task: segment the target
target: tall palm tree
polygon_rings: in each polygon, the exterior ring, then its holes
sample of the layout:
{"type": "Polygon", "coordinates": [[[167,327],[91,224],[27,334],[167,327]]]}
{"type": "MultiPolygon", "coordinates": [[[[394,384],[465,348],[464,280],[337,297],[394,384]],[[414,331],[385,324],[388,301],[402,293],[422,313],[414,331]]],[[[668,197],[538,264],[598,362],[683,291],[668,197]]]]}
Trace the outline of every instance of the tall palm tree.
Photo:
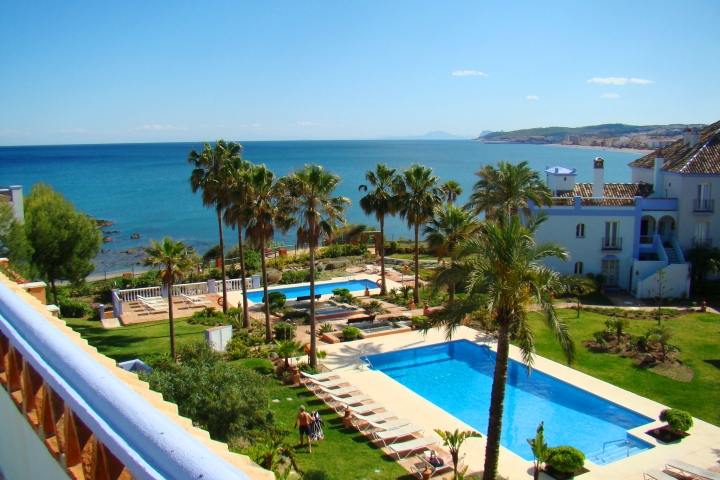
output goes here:
{"type": "Polygon", "coordinates": [[[566,359],[570,363],[575,359],[576,351],[566,325],[558,317],[553,307],[550,291],[558,281],[558,273],[540,264],[542,260],[551,257],[567,260],[569,256],[565,248],[558,244],[536,244],[534,238],[537,227],[544,220],[532,218],[524,226],[517,215],[502,223],[488,221],[484,222],[479,232],[461,243],[458,261],[451,268],[459,271],[466,279],[468,286],[468,296],[465,300],[457,301],[450,307],[433,315],[432,320],[434,326],[444,326],[449,338],[461,323],[466,314],[480,310],[492,318],[498,330],[497,350],[490,404],[486,453],[483,480],[496,480],[497,472],[508,365],[510,332],[514,333],[525,364],[530,369],[534,364],[535,343],[528,319],[530,305],[537,304],[545,322],[560,344],[566,359]]]}
{"type": "MultiPolygon", "coordinates": [[[[447,202],[443,208],[438,208],[435,215],[424,227],[423,232],[429,247],[437,249],[438,262],[442,261],[444,257],[449,256],[452,261],[457,260],[457,247],[463,239],[467,238],[480,227],[480,222],[473,213],[447,202]]],[[[449,296],[449,301],[453,303],[455,295],[455,282],[451,282],[448,286],[449,296]]]]}
{"type": "Polygon", "coordinates": [[[247,214],[247,205],[250,199],[248,193],[247,174],[252,166],[251,163],[238,157],[231,159],[228,171],[230,176],[229,199],[230,202],[223,215],[225,223],[236,227],[238,234],[238,246],[240,261],[240,273],[242,280],[241,285],[243,297],[243,324],[244,328],[250,328],[250,320],[248,310],[247,287],[245,280],[246,276],[244,253],[243,231],[247,224],[249,218],[247,214]]]}
{"type": "MultiPolygon", "coordinates": [[[[375,170],[366,170],[365,177],[370,186],[374,187],[368,194],[361,198],[359,203],[361,208],[366,215],[374,214],[380,225],[380,233],[381,239],[380,243],[381,275],[381,295],[386,295],[387,293],[385,274],[385,261],[384,244],[385,240],[384,231],[384,221],[386,216],[394,214],[394,196],[392,191],[392,187],[395,180],[395,175],[396,169],[388,168],[386,164],[377,164],[375,170]]],[[[359,191],[367,192],[369,188],[368,185],[363,184],[358,187],[359,191]]]]}
{"type": "Polygon", "coordinates": [[[256,165],[247,174],[247,193],[246,214],[248,221],[246,234],[250,243],[260,251],[264,294],[264,309],[266,324],[266,343],[271,343],[273,339],[270,316],[268,291],[266,258],[264,250],[267,242],[274,237],[274,226],[279,215],[278,200],[281,196],[276,183],[274,173],[264,165],[256,165]]]}
{"type": "Polygon", "coordinates": [[[552,197],[552,193],[548,186],[541,180],[539,174],[528,166],[528,162],[524,161],[518,164],[513,164],[507,161],[501,161],[496,165],[486,165],[475,173],[480,178],[473,187],[473,192],[466,207],[476,214],[485,212],[486,218],[502,222],[511,217],[521,213],[528,217],[531,213],[529,204],[530,200],[537,205],[550,205],[552,197]]]}
{"type": "Polygon", "coordinates": [[[227,143],[220,138],[212,148],[208,142],[204,143],[203,150],[199,153],[192,147],[186,160],[195,167],[191,173],[190,182],[193,194],[202,189],[202,200],[205,207],[215,207],[218,222],[221,256],[221,263],[223,290],[223,312],[226,313],[228,308],[225,263],[225,254],[223,230],[223,213],[230,203],[229,196],[233,166],[233,160],[240,158],[242,147],[236,142],[227,143]]]}
{"type": "Polygon", "coordinates": [[[168,237],[162,239],[162,243],[152,240],[150,246],[145,249],[146,257],[143,261],[144,264],[155,267],[161,265],[164,267],[157,273],[167,290],[169,310],[170,342],[171,358],[175,361],[174,313],[173,315],[173,301],[172,292],[175,279],[182,279],[185,273],[192,270],[192,260],[191,255],[182,241],[174,242],[168,237]]]}
{"type": "Polygon", "coordinates": [[[459,183],[453,180],[449,180],[444,182],[440,187],[442,194],[445,198],[447,203],[451,204],[455,202],[460,194],[462,194],[463,190],[459,183]]]}
{"type": "Polygon", "coordinates": [[[329,235],[337,229],[339,224],[345,224],[344,216],[346,207],[350,205],[350,200],[345,197],[331,197],[341,178],[324,170],[321,166],[313,165],[307,165],[303,168],[298,170],[279,180],[280,188],[284,195],[281,206],[285,214],[292,218],[292,222],[285,223],[282,227],[283,231],[287,231],[292,224],[298,227],[298,243],[305,242],[309,245],[310,261],[310,316],[311,336],[309,361],[312,366],[317,366],[316,347],[315,292],[315,251],[322,233],[329,235]]]}
{"type": "Polygon", "coordinates": [[[436,207],[442,202],[440,190],[437,185],[438,177],[432,175],[433,169],[417,164],[413,164],[407,169],[402,169],[402,173],[396,177],[393,187],[396,198],[396,210],[402,219],[407,221],[408,228],[414,228],[415,242],[415,281],[413,293],[415,304],[419,304],[419,227],[433,217],[436,207]]]}

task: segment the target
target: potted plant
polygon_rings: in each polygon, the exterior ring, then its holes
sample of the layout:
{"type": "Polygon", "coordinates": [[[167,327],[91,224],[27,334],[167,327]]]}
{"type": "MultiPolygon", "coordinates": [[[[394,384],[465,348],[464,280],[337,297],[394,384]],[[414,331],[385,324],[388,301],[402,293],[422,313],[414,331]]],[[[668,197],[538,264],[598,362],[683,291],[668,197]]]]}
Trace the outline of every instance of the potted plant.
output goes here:
{"type": "Polygon", "coordinates": [[[548,447],[544,437],[544,422],[541,422],[537,428],[536,433],[536,437],[533,439],[527,439],[533,453],[534,459],[534,471],[533,476],[534,480],[538,480],[544,464],[546,462],[548,454],[548,447]]]}
{"type": "Polygon", "coordinates": [[[585,457],[581,451],[571,446],[561,446],[548,449],[546,461],[547,466],[552,469],[549,473],[553,478],[560,479],[571,478],[584,469],[585,457]]]}

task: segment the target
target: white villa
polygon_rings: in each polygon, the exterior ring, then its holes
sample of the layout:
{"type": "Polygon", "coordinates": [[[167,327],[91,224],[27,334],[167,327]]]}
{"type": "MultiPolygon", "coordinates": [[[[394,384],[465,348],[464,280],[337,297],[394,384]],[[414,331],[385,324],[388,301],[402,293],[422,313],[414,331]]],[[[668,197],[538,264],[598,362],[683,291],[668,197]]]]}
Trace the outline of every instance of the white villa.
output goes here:
{"type": "Polygon", "coordinates": [[[630,163],[632,183],[604,183],[604,160],[598,157],[593,163],[593,183],[575,183],[576,170],[563,167],[549,167],[545,170],[547,183],[553,193],[553,206],[533,206],[533,213],[545,212],[550,219],[538,229],[538,242],[559,241],[570,251],[572,261],[565,263],[555,259],[547,261],[548,265],[563,273],[604,274],[606,287],[627,289],[638,298],[652,297],[662,289],[666,296],[679,297],[689,294],[690,265],[685,261],[685,254],[694,247],[713,246],[713,238],[720,239],[720,215],[715,210],[713,192],[720,192],[720,121],[699,131],[686,129],[682,139],[630,163]]]}

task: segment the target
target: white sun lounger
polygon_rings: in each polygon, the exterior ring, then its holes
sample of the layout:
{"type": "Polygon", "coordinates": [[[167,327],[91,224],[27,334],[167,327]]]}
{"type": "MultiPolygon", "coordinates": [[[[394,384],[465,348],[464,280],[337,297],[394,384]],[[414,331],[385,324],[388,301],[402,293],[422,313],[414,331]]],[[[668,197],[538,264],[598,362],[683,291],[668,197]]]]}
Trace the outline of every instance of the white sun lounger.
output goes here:
{"type": "MultiPolygon", "coordinates": [[[[413,468],[415,474],[416,472],[421,479],[422,477],[422,471],[429,467],[431,471],[431,477],[443,471],[450,469],[450,470],[454,469],[454,465],[451,454],[446,454],[448,455],[437,456],[443,460],[443,465],[435,466],[428,461],[429,459],[424,455],[418,455],[417,457],[420,461],[420,463],[416,463],[413,468]]],[[[458,460],[458,470],[462,470],[462,464],[466,455],[464,453],[458,460]]]]}
{"type": "Polygon", "coordinates": [[[400,418],[394,420],[382,422],[371,421],[367,421],[369,427],[365,430],[382,431],[386,431],[395,429],[406,426],[412,424],[411,420],[404,418],[400,418]]]}
{"type": "Polygon", "coordinates": [[[669,475],[657,469],[652,469],[647,471],[643,472],[643,476],[644,480],[676,480],[676,478],[669,475]]]}
{"type": "Polygon", "coordinates": [[[196,306],[211,305],[212,302],[202,297],[198,296],[191,296],[183,294],[179,294],[184,303],[190,307],[196,306]]]}
{"type": "Polygon", "coordinates": [[[345,410],[346,407],[353,405],[359,405],[368,400],[372,400],[371,396],[366,394],[340,398],[334,395],[330,395],[329,399],[325,399],[326,404],[332,408],[337,412],[340,411],[345,410]]]}
{"type": "Polygon", "coordinates": [[[301,376],[307,381],[312,380],[316,382],[325,382],[335,377],[339,378],[339,375],[332,372],[321,373],[317,374],[311,374],[301,371],[300,372],[301,376]]]}
{"type": "Polygon", "coordinates": [[[676,470],[683,474],[689,474],[698,478],[708,480],[720,480],[720,473],[713,472],[676,459],[674,460],[670,460],[666,462],[666,470],[676,470]]]}
{"type": "Polygon", "coordinates": [[[338,378],[324,382],[319,382],[312,380],[304,385],[309,389],[314,391],[320,388],[328,389],[337,388],[342,385],[346,385],[351,383],[346,379],[342,378],[338,378]]]}
{"type": "Polygon", "coordinates": [[[169,308],[168,304],[163,301],[157,301],[147,302],[149,301],[139,299],[138,304],[146,313],[150,314],[168,312],[169,308]]]}
{"type": "Polygon", "coordinates": [[[415,424],[405,425],[405,426],[384,431],[380,431],[373,433],[374,438],[382,442],[384,446],[389,446],[387,445],[392,444],[399,439],[405,437],[412,436],[417,433],[423,434],[425,430],[424,427],[415,424]],[[388,443],[388,440],[394,440],[388,443]]]}
{"type": "Polygon", "coordinates": [[[399,417],[393,412],[386,411],[386,412],[377,413],[373,413],[368,415],[354,414],[352,421],[353,425],[357,427],[360,431],[364,431],[373,428],[371,421],[379,425],[383,424],[378,422],[382,422],[399,417]],[[361,429],[361,425],[365,424],[361,429]]]}
{"type": "Polygon", "coordinates": [[[357,406],[348,405],[345,409],[350,410],[353,414],[363,413],[367,413],[377,411],[375,410],[385,409],[385,406],[383,404],[375,402],[375,403],[357,405],[357,406]]]}
{"type": "Polygon", "coordinates": [[[350,385],[351,386],[333,389],[329,389],[319,386],[319,391],[315,391],[314,393],[323,400],[327,397],[332,395],[339,396],[350,396],[358,394],[361,391],[357,387],[350,385]]]}
{"type": "Polygon", "coordinates": [[[398,459],[403,459],[408,457],[410,453],[416,450],[425,448],[438,442],[437,440],[427,437],[420,437],[412,440],[400,443],[396,443],[388,446],[394,454],[398,455],[398,459]]]}

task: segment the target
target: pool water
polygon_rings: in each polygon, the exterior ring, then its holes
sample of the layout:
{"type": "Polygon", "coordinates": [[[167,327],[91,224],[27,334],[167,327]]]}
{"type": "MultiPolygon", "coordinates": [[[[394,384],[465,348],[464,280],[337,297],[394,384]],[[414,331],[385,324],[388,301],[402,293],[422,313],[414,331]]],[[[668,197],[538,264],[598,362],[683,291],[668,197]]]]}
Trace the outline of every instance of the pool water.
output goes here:
{"type": "MultiPolygon", "coordinates": [[[[627,430],[650,423],[654,420],[644,416],[540,372],[534,369],[528,378],[526,366],[510,359],[505,398],[501,444],[526,460],[532,460],[533,456],[526,439],[534,438],[538,424],[544,420],[545,436],[548,446],[570,445],[591,456],[602,451],[604,442],[628,438],[636,446],[631,453],[635,453],[653,446],[627,435],[627,430]]],[[[382,372],[482,433],[487,433],[491,388],[496,355],[490,348],[464,340],[368,356],[373,368],[382,372]]]]}
{"type": "MultiPolygon", "coordinates": [[[[315,284],[315,294],[332,294],[332,290],[340,288],[346,288],[350,291],[364,291],[366,287],[373,289],[377,288],[376,284],[372,281],[364,279],[358,280],[349,280],[327,283],[315,284]]],[[[267,289],[269,293],[276,292],[280,292],[285,294],[288,300],[296,299],[297,297],[310,296],[310,288],[308,284],[303,286],[291,286],[267,289]]],[[[255,303],[261,303],[264,295],[262,290],[248,293],[248,300],[255,303]]]]}

